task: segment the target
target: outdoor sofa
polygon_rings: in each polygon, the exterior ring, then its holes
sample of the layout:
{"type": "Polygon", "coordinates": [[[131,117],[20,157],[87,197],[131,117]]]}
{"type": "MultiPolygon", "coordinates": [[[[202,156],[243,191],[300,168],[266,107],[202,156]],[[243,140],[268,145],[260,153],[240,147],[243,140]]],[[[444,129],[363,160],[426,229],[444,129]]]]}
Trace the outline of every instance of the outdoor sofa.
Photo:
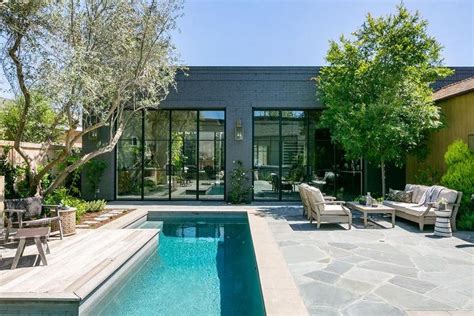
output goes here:
{"type": "Polygon", "coordinates": [[[456,231],[456,217],[462,196],[462,192],[457,191],[440,186],[430,186],[407,184],[405,187],[404,192],[411,192],[411,202],[401,202],[386,199],[383,203],[385,205],[394,208],[396,211],[396,216],[402,218],[418,223],[420,231],[423,231],[424,225],[434,225],[436,221],[436,211],[440,200],[444,198],[447,202],[447,209],[452,211],[450,220],[452,230],[456,231]]]}

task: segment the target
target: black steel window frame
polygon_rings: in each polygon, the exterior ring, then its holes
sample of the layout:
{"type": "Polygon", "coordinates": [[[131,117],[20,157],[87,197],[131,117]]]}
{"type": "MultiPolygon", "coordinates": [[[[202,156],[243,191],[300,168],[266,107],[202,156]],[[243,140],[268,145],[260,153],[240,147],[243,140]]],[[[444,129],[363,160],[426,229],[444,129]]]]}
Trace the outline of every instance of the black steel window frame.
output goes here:
{"type": "MultiPolygon", "coordinates": [[[[322,109],[287,108],[260,108],[256,107],[252,109],[252,180],[252,186],[254,189],[255,174],[254,176],[255,167],[254,163],[255,145],[255,112],[262,111],[273,111],[278,112],[279,132],[278,138],[279,138],[279,178],[281,182],[283,154],[282,119],[282,112],[288,111],[301,112],[305,112],[306,136],[305,143],[306,141],[306,175],[310,174],[312,167],[309,162],[310,162],[310,113],[319,113],[323,111],[322,109]]],[[[296,200],[285,199],[282,193],[281,186],[280,186],[277,199],[255,199],[255,191],[252,189],[252,201],[257,201],[261,202],[264,201],[272,202],[279,201],[290,202],[296,200]]],[[[336,161],[336,145],[331,142],[333,149],[333,161],[336,161]]],[[[336,192],[335,186],[333,187],[334,193],[336,192]]]]}
{"type": "Polygon", "coordinates": [[[149,201],[199,201],[199,169],[196,173],[196,199],[189,199],[185,198],[181,199],[171,198],[171,184],[172,167],[171,163],[172,137],[172,112],[192,111],[196,111],[196,134],[197,132],[196,139],[196,160],[199,166],[199,155],[200,129],[199,131],[200,112],[211,111],[220,111],[224,113],[224,144],[223,148],[224,152],[223,162],[224,168],[224,193],[222,199],[205,199],[200,201],[219,202],[225,201],[227,197],[227,192],[226,188],[227,184],[226,160],[227,144],[227,115],[225,108],[185,108],[181,109],[169,109],[147,110],[150,111],[164,111],[168,112],[169,127],[168,136],[168,151],[169,153],[167,169],[168,189],[168,199],[146,198],[144,194],[144,172],[145,138],[145,110],[140,111],[142,127],[141,125],[141,135],[142,139],[140,147],[141,147],[141,192],[140,197],[132,198],[122,198],[118,196],[118,179],[117,172],[118,146],[115,146],[114,155],[115,153],[114,173],[115,200],[128,201],[126,200],[134,201],[138,200],[149,201]]]}

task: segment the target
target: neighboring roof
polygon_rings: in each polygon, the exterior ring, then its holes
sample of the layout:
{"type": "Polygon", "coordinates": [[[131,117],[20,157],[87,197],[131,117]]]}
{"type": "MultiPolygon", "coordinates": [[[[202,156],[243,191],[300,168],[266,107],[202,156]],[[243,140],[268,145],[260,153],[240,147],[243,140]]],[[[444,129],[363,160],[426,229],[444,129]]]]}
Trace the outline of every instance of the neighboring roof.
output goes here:
{"type": "Polygon", "coordinates": [[[436,91],[433,95],[433,100],[438,101],[446,99],[473,91],[474,91],[474,76],[469,78],[447,85],[436,91]]]}

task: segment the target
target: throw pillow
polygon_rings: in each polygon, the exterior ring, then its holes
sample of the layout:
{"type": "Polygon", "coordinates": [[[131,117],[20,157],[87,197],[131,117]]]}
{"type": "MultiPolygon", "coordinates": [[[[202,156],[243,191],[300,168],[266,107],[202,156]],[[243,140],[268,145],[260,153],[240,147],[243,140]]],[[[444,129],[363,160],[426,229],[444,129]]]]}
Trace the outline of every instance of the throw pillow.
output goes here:
{"type": "Polygon", "coordinates": [[[389,189],[389,192],[387,198],[389,200],[397,202],[411,203],[412,201],[412,199],[413,191],[405,191],[399,190],[389,189]]]}

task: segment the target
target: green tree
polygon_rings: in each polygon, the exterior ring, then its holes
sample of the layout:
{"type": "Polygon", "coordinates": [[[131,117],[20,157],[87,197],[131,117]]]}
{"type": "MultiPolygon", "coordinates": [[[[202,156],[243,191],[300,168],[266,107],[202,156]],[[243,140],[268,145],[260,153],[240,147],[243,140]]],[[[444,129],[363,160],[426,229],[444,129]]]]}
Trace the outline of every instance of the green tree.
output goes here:
{"type": "MultiPolygon", "coordinates": [[[[50,103],[47,98],[40,94],[34,93],[31,98],[31,106],[28,114],[28,118],[24,128],[22,140],[26,142],[43,143],[48,137],[53,144],[57,142],[65,131],[61,128],[60,124],[64,123],[63,117],[58,117],[52,108],[50,103]]],[[[0,110],[0,130],[2,139],[12,141],[14,141],[18,131],[19,123],[21,119],[22,110],[24,107],[24,98],[21,97],[13,101],[7,101],[4,106],[0,110]]]]}
{"type": "Polygon", "coordinates": [[[422,19],[418,12],[412,14],[401,4],[397,9],[396,14],[375,18],[368,14],[364,24],[348,38],[341,36],[339,42],[331,41],[326,58],[328,66],[323,68],[317,78],[318,96],[326,108],[321,117],[321,126],[330,129],[333,141],[341,144],[349,159],[357,159],[362,157],[372,162],[380,163],[382,175],[382,193],[385,194],[385,162],[393,162],[398,165],[403,164],[406,153],[419,148],[429,131],[441,127],[439,109],[433,104],[431,83],[452,73],[449,69],[442,67],[441,46],[435,39],[427,34],[427,21],[422,19]]]}
{"type": "MultiPolygon", "coordinates": [[[[14,148],[21,156],[27,166],[30,194],[41,192],[41,178],[70,157],[74,150],[74,145],[83,137],[95,138],[99,134],[108,136],[96,142],[96,146],[59,172],[43,193],[47,194],[63,183],[67,176],[97,156],[113,150],[131,116],[124,115],[126,110],[137,111],[157,107],[175,85],[174,77],[177,70],[177,59],[170,35],[176,24],[182,5],[182,0],[56,0],[11,0],[3,3],[0,13],[0,56],[6,77],[14,91],[23,99],[14,141],[14,148]],[[31,115],[34,103],[32,91],[37,91],[47,97],[58,117],[65,115],[64,148],[39,171],[32,166],[32,159],[21,149],[20,142],[24,140],[29,121],[34,119],[31,115]]],[[[47,134],[43,147],[45,152],[53,142],[47,134]]]]}
{"type": "Polygon", "coordinates": [[[463,193],[458,219],[458,225],[460,229],[474,230],[474,209],[470,209],[471,198],[474,193],[474,154],[469,149],[466,143],[465,144],[461,139],[451,144],[444,156],[447,169],[441,180],[441,184],[451,189],[459,191],[463,193]]]}

